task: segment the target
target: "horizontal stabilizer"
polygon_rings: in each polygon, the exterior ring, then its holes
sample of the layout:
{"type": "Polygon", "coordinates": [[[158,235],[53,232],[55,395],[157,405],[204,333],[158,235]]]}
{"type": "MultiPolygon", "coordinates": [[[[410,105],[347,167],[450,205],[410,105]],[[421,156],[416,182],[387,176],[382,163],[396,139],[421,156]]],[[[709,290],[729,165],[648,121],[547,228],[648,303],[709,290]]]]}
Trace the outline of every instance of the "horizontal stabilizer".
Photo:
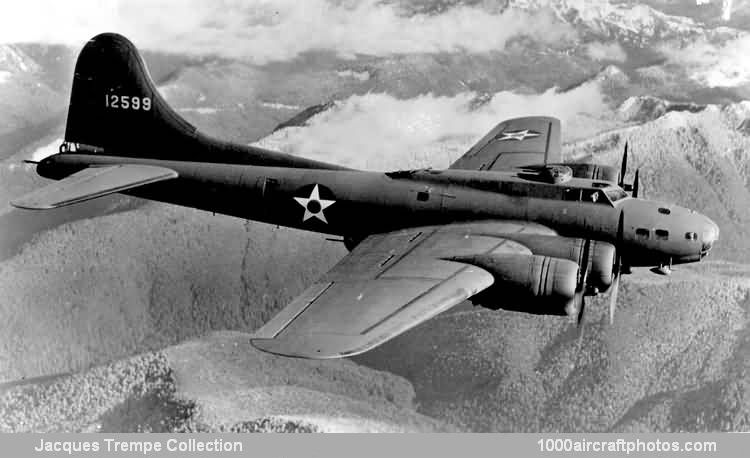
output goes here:
{"type": "Polygon", "coordinates": [[[12,205],[19,208],[36,210],[57,208],[77,203],[140,186],[165,180],[176,178],[178,174],[173,170],[167,168],[154,166],[129,164],[87,168],[11,202],[12,205]]]}

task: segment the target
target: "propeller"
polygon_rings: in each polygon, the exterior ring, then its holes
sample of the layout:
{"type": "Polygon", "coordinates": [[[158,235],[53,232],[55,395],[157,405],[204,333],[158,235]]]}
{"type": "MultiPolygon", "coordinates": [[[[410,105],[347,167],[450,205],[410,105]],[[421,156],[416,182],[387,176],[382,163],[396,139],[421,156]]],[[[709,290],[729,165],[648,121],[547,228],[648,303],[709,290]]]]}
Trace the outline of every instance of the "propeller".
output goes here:
{"type": "Polygon", "coordinates": [[[624,152],[622,161],[621,165],[621,169],[619,177],[619,181],[618,185],[624,189],[626,185],[625,182],[625,175],[627,171],[628,146],[627,140],[624,147],[624,152]]]}
{"type": "Polygon", "coordinates": [[[576,291],[575,299],[578,307],[577,322],[579,345],[583,338],[585,305],[585,291],[588,273],[589,265],[590,247],[591,241],[587,238],[584,243],[581,264],[581,270],[576,291]]]}
{"type": "Polygon", "coordinates": [[[632,191],[632,197],[637,198],[639,193],[639,169],[636,169],[635,175],[633,183],[625,183],[625,175],[627,171],[628,155],[628,142],[626,141],[624,148],[623,158],[622,160],[620,173],[618,185],[626,191],[632,191]]]}
{"type": "Polygon", "coordinates": [[[581,263],[581,270],[578,284],[576,290],[576,298],[579,303],[577,321],[579,328],[582,324],[585,307],[585,291],[589,265],[590,247],[590,239],[586,239],[583,247],[583,251],[581,263]]]}
{"type": "Polygon", "coordinates": [[[612,290],[610,295],[609,312],[609,319],[610,325],[614,325],[614,317],[617,305],[617,301],[619,288],[620,274],[620,264],[621,260],[618,254],[616,260],[614,271],[614,278],[613,282],[611,286],[612,290]]]}
{"type": "Polygon", "coordinates": [[[618,221],[617,236],[615,247],[615,258],[613,268],[613,280],[611,288],[609,307],[609,318],[610,324],[614,324],[614,317],[617,304],[620,276],[622,269],[622,262],[621,253],[624,248],[623,244],[624,234],[624,212],[621,210],[618,221]]]}

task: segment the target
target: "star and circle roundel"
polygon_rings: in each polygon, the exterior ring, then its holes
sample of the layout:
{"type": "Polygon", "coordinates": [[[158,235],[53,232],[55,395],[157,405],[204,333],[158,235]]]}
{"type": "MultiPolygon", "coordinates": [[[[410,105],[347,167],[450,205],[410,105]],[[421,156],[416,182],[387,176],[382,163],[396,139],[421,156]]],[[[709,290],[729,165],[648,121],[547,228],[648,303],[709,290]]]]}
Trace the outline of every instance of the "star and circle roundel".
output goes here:
{"type": "Polygon", "coordinates": [[[528,138],[532,138],[539,137],[541,133],[533,130],[527,129],[522,130],[506,131],[499,132],[495,137],[496,140],[501,141],[513,140],[518,141],[522,141],[528,138]]]}
{"type": "Polygon", "coordinates": [[[326,210],[336,203],[333,193],[326,187],[316,183],[304,186],[298,189],[294,194],[293,200],[297,202],[300,215],[302,222],[314,221],[316,220],[326,224],[330,223],[326,217],[326,210]]]}

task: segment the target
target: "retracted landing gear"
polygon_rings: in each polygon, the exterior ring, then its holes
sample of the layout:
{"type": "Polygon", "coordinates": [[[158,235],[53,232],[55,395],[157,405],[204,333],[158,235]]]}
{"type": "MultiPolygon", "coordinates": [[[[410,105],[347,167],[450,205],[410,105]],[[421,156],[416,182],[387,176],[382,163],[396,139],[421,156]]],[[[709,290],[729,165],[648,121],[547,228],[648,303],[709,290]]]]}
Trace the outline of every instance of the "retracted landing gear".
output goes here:
{"type": "Polygon", "coordinates": [[[670,258],[668,263],[662,263],[657,267],[652,268],[651,271],[654,273],[662,275],[671,275],[672,271],[672,262],[671,258],[670,258]]]}

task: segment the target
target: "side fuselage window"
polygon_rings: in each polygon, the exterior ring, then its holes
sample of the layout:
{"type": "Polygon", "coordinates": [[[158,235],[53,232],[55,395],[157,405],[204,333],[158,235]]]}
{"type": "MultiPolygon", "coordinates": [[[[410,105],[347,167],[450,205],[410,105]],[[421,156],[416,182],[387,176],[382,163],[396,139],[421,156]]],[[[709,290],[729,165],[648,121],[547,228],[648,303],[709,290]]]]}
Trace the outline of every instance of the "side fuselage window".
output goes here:
{"type": "Polygon", "coordinates": [[[638,238],[645,239],[649,239],[650,237],[650,231],[649,229],[641,228],[637,228],[636,230],[636,234],[638,238]]]}

